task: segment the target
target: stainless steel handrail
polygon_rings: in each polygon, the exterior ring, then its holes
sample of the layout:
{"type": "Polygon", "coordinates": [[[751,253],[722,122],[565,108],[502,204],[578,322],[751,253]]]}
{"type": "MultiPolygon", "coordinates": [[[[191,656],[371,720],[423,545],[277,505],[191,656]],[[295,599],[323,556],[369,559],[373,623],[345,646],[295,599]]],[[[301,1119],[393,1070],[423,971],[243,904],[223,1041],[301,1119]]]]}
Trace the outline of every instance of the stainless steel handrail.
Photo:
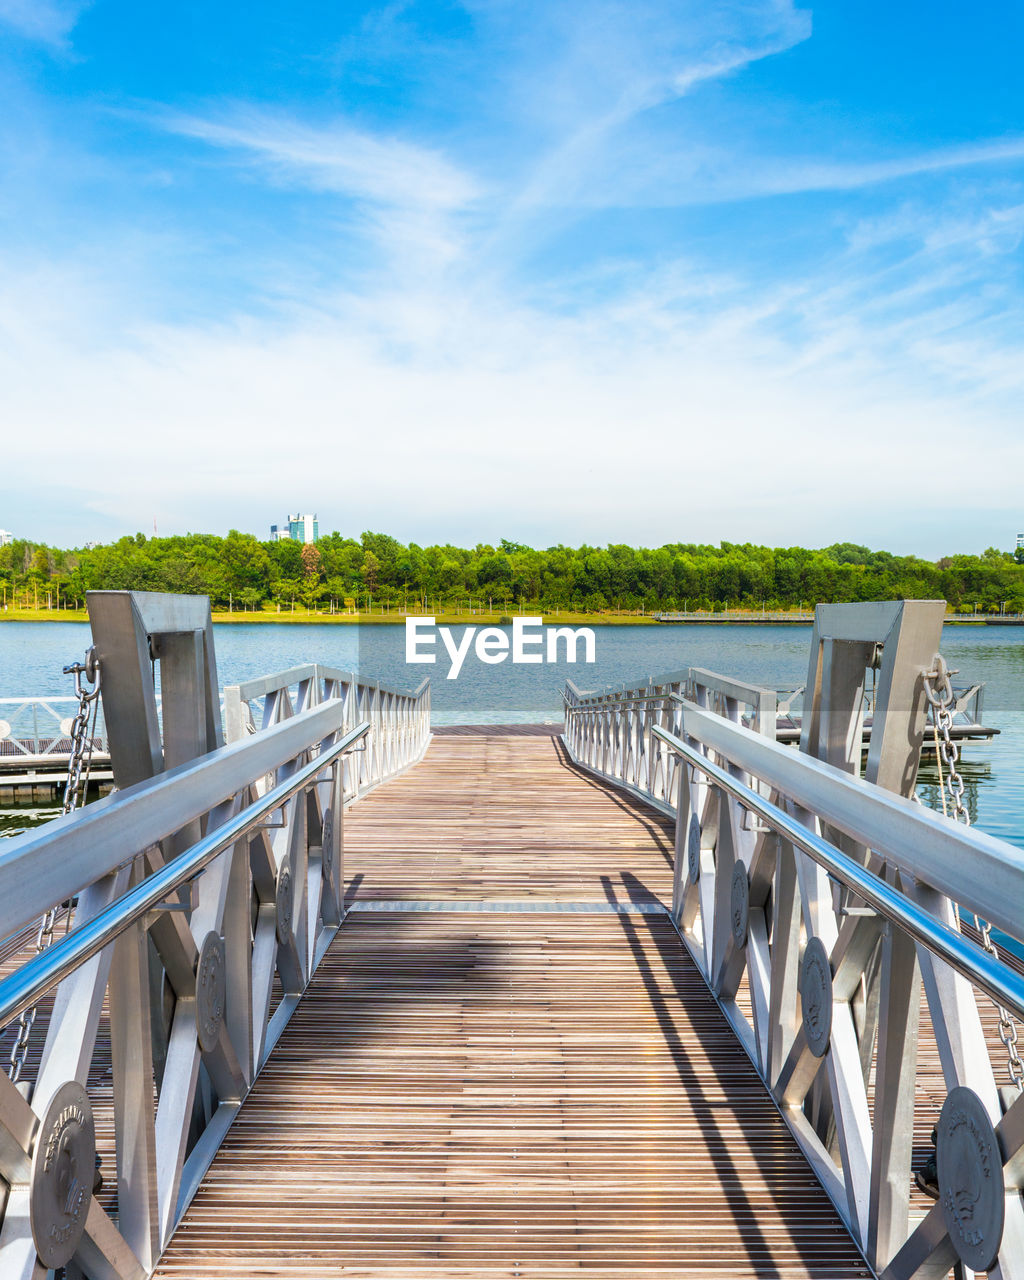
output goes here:
{"type": "Polygon", "coordinates": [[[826,870],[852,889],[877,911],[1002,1005],[1024,1019],[1024,978],[937,919],[837,848],[807,829],[798,820],[768,801],[672,733],[654,724],[651,731],[668,747],[698,769],[826,870]]]}
{"type": "Polygon", "coordinates": [[[351,684],[360,688],[377,691],[383,694],[416,700],[429,682],[429,677],[424,678],[415,689],[399,688],[365,677],[361,677],[358,673],[315,663],[299,665],[269,676],[256,677],[231,687],[237,690],[242,701],[248,701],[308,680],[314,679],[351,684]]]}
{"type": "Polygon", "coordinates": [[[599,709],[603,710],[612,709],[644,701],[661,701],[677,695],[661,693],[639,693],[635,695],[611,695],[588,694],[585,701],[570,702],[563,689],[561,692],[563,700],[571,709],[578,710],[599,709]]]}
{"type": "Polygon", "coordinates": [[[46,951],[40,953],[0,983],[0,1029],[39,999],[183,884],[201,872],[217,856],[257,827],[263,819],[302,789],[366,735],[372,726],[365,720],[255,802],[116,900],[91,920],[72,930],[66,937],[46,951]]]}

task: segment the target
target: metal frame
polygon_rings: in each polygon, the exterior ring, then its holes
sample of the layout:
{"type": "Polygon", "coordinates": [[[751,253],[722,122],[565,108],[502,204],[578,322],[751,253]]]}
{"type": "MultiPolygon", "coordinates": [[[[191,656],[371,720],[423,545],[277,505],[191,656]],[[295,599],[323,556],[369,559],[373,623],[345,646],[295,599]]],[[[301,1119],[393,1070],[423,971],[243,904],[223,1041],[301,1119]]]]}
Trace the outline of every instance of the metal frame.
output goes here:
{"type": "Polygon", "coordinates": [[[294,671],[250,683],[226,698],[229,725],[239,725],[256,694],[274,702],[263,728],[250,727],[224,746],[207,600],[102,592],[89,598],[113,763],[120,792],[4,843],[0,859],[0,936],[15,934],[56,903],[77,898],[72,930],[65,938],[0,983],[0,1021],[11,1019],[51,988],[55,994],[38,1071],[25,1094],[0,1075],[0,1173],[8,1189],[0,1236],[0,1274],[7,1280],[44,1278],[31,1231],[29,1173],[41,1115],[67,1080],[87,1084],[105,999],[109,1008],[116,1166],[103,1174],[117,1183],[117,1221],[92,1202],[82,1241],[67,1273],[96,1280],[140,1280],[152,1271],[261,1066],[279,1037],[344,916],[343,807],[421,757],[429,739],[429,689],[409,695],[361,681],[355,693],[328,670],[293,700],[294,671]],[[223,947],[222,1016],[204,1025],[198,962],[212,933],[223,947]]]}
{"type": "Polygon", "coordinates": [[[615,691],[583,692],[568,679],[562,696],[565,706],[565,741],[574,758],[602,776],[639,795],[666,814],[673,815],[678,773],[677,759],[652,735],[655,726],[677,733],[681,730],[679,703],[683,697],[714,710],[734,722],[748,724],[771,737],[775,736],[777,700],[776,691],[699,668],[689,668],[649,677],[644,685],[615,691]]]}
{"type": "Polygon", "coordinates": [[[411,692],[390,687],[346,671],[319,664],[305,664],[280,673],[224,688],[225,731],[229,741],[235,741],[279,722],[333,697],[342,700],[344,725],[348,726],[366,719],[373,726],[366,750],[345,759],[345,795],[353,799],[364,795],[376,785],[422,759],[430,741],[430,682],[426,678],[411,692]]]}
{"type": "Polygon", "coordinates": [[[976,993],[984,992],[1024,1015],[1024,982],[1011,966],[993,959],[960,934],[955,904],[978,914],[1024,944],[1024,857],[1012,846],[926,810],[910,799],[924,728],[924,674],[938,645],[941,612],[935,602],[901,602],[877,606],[819,606],[811,653],[804,749],[799,753],[740,723],[736,707],[702,705],[673,689],[666,703],[630,690],[598,700],[567,691],[565,742],[577,763],[672,812],[677,819],[672,917],[685,943],[816,1172],[870,1263],[887,1280],[945,1276],[958,1261],[939,1203],[919,1222],[911,1221],[909,1206],[919,1016],[923,1009],[935,1034],[947,1090],[966,1085],[978,1095],[997,1132],[1005,1191],[1005,1222],[995,1275],[1007,1280],[1024,1278],[1024,1097],[999,1092],[982,1029],[976,993]],[[830,1034],[820,1059],[811,1049],[800,987],[801,965],[811,938],[823,945],[832,977],[830,1034]],[[877,670],[876,723],[863,780],[860,734],[865,672],[877,670]],[[646,761],[620,746],[647,740],[646,761]],[[737,904],[732,888],[738,876],[747,890],[737,904]]]}
{"type": "MultiPolygon", "coordinates": [[[[70,731],[73,714],[78,708],[78,700],[71,696],[0,698],[0,769],[46,763],[66,763],[71,749],[70,731]]],[[[97,720],[94,746],[96,755],[104,755],[107,749],[105,727],[101,715],[97,720]]]]}

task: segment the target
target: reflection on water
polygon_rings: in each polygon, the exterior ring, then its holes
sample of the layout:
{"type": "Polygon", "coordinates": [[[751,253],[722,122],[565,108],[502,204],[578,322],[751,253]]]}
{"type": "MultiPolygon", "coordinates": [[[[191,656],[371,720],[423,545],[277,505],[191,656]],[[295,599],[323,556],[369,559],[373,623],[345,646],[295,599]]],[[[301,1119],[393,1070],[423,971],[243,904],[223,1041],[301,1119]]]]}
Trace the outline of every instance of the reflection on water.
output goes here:
{"type": "Polygon", "coordinates": [[[50,805],[43,805],[38,802],[20,803],[6,801],[0,808],[0,837],[11,837],[19,835],[30,828],[39,825],[60,815],[61,811],[60,806],[50,805]]]}
{"type": "MultiPolygon", "coordinates": [[[[948,781],[940,770],[934,756],[927,756],[922,760],[918,777],[917,794],[923,804],[937,812],[945,812],[952,817],[953,809],[948,790],[948,781]]],[[[979,812],[979,795],[983,788],[993,783],[991,763],[960,759],[958,770],[964,786],[962,799],[972,825],[977,825],[979,812]]]]}
{"type": "MultiPolygon", "coordinates": [[[[1024,849],[1024,835],[1021,818],[1024,807],[1024,715],[1007,710],[1000,713],[993,708],[985,713],[985,723],[1002,730],[991,742],[965,743],[958,770],[964,782],[964,801],[972,824],[992,835],[1024,849]]],[[[934,757],[926,757],[920,767],[918,793],[924,803],[941,812],[938,768],[934,757]]]]}

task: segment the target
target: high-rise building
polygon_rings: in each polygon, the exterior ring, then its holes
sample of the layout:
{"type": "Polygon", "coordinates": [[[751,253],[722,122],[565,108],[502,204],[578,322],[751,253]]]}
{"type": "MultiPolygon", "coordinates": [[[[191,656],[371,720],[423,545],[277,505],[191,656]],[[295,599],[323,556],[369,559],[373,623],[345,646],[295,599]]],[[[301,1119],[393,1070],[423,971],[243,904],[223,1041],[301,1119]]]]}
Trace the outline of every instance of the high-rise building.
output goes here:
{"type": "Polygon", "coordinates": [[[1016,546],[1018,550],[1024,550],[1024,533],[1018,533],[1016,539],[1016,546]]]}
{"type": "Polygon", "coordinates": [[[287,525],[272,525],[270,533],[271,540],[292,540],[302,543],[315,543],[319,536],[318,522],[316,513],[289,515],[287,525]]]}
{"type": "Polygon", "coordinates": [[[12,543],[15,535],[11,532],[6,530],[0,529],[0,546],[8,545],[12,543]]]}

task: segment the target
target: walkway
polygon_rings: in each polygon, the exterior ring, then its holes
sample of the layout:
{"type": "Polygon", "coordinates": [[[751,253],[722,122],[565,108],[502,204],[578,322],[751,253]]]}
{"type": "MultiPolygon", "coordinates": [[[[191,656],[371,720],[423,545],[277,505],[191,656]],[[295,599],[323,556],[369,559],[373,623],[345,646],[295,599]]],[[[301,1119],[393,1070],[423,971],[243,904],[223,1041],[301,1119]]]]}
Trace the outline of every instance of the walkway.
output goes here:
{"type": "Polygon", "coordinates": [[[572,770],[552,733],[490,731],[438,733],[424,763],[363,801],[346,817],[345,838],[353,909],[224,1143],[156,1274],[163,1277],[429,1278],[688,1277],[862,1277],[868,1270],[728,1028],[658,903],[670,897],[671,836],[664,818],[572,770]]]}

